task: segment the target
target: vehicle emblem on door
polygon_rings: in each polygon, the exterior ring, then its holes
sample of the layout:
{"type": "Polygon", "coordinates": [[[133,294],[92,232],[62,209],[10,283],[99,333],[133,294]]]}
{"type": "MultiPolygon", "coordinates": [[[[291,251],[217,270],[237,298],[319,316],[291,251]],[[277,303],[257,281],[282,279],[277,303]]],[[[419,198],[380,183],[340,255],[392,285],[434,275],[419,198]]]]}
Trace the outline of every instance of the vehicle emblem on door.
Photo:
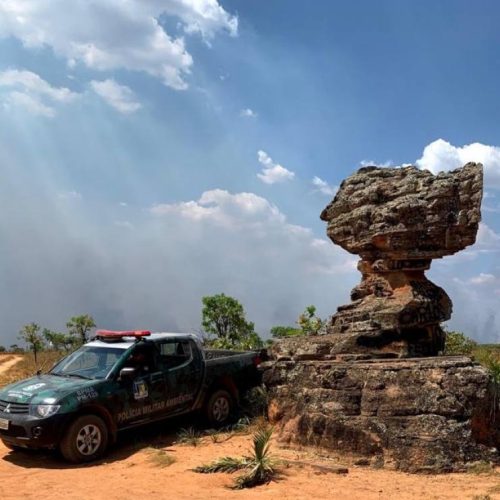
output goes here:
{"type": "Polygon", "coordinates": [[[144,380],[134,381],[133,390],[134,398],[137,400],[143,399],[148,397],[148,387],[145,381],[144,380]]]}

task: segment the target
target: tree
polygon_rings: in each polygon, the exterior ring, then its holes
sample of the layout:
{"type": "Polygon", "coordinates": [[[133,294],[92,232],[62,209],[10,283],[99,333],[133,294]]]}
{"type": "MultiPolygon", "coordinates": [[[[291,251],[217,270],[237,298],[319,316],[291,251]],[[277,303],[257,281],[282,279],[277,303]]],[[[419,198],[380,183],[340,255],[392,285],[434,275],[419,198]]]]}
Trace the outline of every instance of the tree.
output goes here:
{"type": "Polygon", "coordinates": [[[24,348],[21,347],[16,344],[12,344],[9,349],[9,352],[16,353],[22,353],[24,352],[24,348]]]}
{"type": "Polygon", "coordinates": [[[246,320],[243,306],[235,299],[222,293],[211,296],[206,296],[202,298],[203,307],[202,312],[202,326],[205,332],[217,338],[209,342],[215,347],[230,349],[246,349],[259,348],[263,346],[262,340],[254,330],[254,323],[246,320]]]}
{"type": "Polygon", "coordinates": [[[286,338],[298,336],[301,336],[305,334],[301,328],[297,328],[288,326],[275,326],[270,329],[271,337],[280,339],[282,338],[286,338]]]}
{"type": "Polygon", "coordinates": [[[55,351],[59,351],[63,350],[67,352],[71,350],[75,343],[75,336],[71,335],[60,332],[56,332],[46,328],[44,328],[42,334],[46,341],[55,351]]]}
{"type": "Polygon", "coordinates": [[[37,364],[37,353],[43,349],[43,339],[40,333],[40,326],[33,322],[26,325],[20,330],[19,334],[19,338],[23,340],[34,353],[35,363],[35,367],[37,364]]]}
{"type": "Polygon", "coordinates": [[[0,353],[4,353],[8,350],[4,347],[6,346],[0,345],[0,353]]]}
{"type": "Polygon", "coordinates": [[[317,335],[325,322],[316,316],[316,308],[313,304],[305,308],[305,310],[299,317],[297,322],[305,335],[317,335]]]}
{"type": "Polygon", "coordinates": [[[66,325],[68,329],[69,334],[73,336],[75,343],[84,344],[87,340],[87,335],[90,331],[90,330],[96,326],[94,320],[91,316],[86,314],[87,315],[74,316],[68,321],[66,325]]]}

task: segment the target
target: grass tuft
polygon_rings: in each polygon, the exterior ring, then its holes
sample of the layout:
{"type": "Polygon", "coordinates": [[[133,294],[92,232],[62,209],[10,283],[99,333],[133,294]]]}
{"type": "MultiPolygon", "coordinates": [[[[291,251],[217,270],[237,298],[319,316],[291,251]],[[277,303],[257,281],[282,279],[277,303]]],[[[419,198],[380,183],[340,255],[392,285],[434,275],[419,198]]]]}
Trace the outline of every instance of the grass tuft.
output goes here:
{"type": "Polygon", "coordinates": [[[165,450],[152,447],[150,447],[145,450],[150,454],[149,460],[154,464],[159,467],[167,467],[175,463],[176,459],[172,455],[168,454],[165,450]]]}
{"type": "Polygon", "coordinates": [[[181,444],[190,445],[194,447],[198,446],[201,442],[201,436],[199,432],[192,427],[187,428],[181,428],[177,436],[177,442],[181,444]]]}

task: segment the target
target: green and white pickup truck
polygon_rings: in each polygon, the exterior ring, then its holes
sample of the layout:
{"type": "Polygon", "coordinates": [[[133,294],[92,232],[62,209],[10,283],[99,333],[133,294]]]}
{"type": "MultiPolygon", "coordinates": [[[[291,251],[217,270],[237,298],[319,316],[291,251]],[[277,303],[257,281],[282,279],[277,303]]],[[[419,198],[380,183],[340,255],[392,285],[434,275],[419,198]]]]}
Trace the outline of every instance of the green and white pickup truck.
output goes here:
{"type": "Polygon", "coordinates": [[[260,362],[259,353],[252,352],[204,350],[198,338],[193,334],[153,333],[145,331],[123,332],[98,331],[96,338],[61,360],[48,373],[12,384],[0,390],[0,438],[8,448],[59,448],[65,458],[74,463],[91,461],[101,456],[120,431],[154,421],[202,410],[212,426],[220,426],[228,421],[238,403],[239,393],[260,383],[260,375],[257,367],[260,362]]]}

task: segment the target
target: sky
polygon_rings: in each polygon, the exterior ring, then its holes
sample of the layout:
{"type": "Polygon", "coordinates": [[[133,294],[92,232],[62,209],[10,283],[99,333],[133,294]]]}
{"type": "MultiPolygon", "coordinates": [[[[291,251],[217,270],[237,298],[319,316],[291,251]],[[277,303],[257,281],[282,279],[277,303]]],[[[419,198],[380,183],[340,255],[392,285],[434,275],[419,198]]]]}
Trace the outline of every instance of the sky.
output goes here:
{"type": "Polygon", "coordinates": [[[353,1],[129,0],[0,0],[0,339],[0,344],[15,344],[20,327],[30,322],[61,331],[70,316],[91,313],[100,328],[200,332],[202,296],[223,292],[240,300],[263,338],[273,325],[292,325],[307,305],[316,304],[320,317],[328,317],[349,300],[350,289],[360,281],[355,258],[326,239],[326,227],[318,215],[331,200],[340,182],[363,164],[394,166],[410,163],[435,172],[457,168],[470,160],[485,164],[483,217],[476,244],[461,253],[434,262],[428,277],[447,291],[455,306],[448,328],[461,330],[481,342],[500,342],[500,29],[500,4],[492,0],[353,1]]]}

